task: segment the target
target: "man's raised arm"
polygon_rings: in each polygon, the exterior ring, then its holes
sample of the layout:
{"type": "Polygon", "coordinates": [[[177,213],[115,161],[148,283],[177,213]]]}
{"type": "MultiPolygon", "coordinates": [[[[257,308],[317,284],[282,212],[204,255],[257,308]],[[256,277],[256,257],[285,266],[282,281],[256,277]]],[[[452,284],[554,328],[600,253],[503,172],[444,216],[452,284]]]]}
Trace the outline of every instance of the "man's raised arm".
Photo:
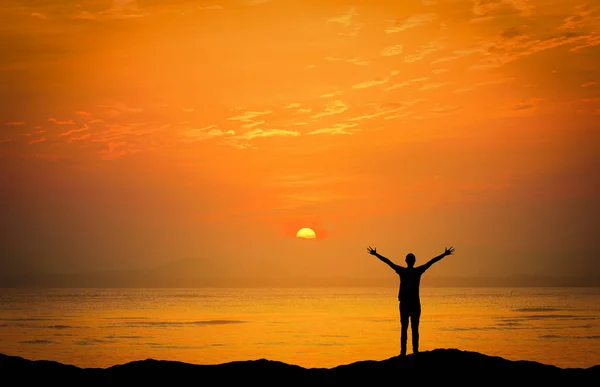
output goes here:
{"type": "Polygon", "coordinates": [[[395,270],[399,266],[397,265],[387,258],[377,253],[376,248],[373,248],[369,246],[367,249],[368,253],[375,256],[382,261],[395,270]]]}
{"type": "Polygon", "coordinates": [[[423,270],[424,271],[428,269],[432,265],[437,262],[439,261],[446,256],[449,255],[453,254],[455,248],[451,247],[445,249],[444,253],[440,254],[440,255],[433,258],[425,264],[421,266],[423,270]]]}

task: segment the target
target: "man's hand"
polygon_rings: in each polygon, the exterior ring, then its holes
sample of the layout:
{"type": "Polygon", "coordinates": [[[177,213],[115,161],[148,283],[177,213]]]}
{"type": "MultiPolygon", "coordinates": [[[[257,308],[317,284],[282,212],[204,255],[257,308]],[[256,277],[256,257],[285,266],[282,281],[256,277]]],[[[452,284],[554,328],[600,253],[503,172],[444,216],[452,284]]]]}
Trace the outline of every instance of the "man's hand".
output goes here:
{"type": "Polygon", "coordinates": [[[448,247],[450,248],[446,248],[444,254],[445,256],[450,255],[452,255],[454,252],[454,248],[452,247],[448,247]]]}
{"type": "Polygon", "coordinates": [[[369,246],[367,249],[368,253],[373,255],[377,255],[377,253],[376,248],[373,248],[369,246]]]}

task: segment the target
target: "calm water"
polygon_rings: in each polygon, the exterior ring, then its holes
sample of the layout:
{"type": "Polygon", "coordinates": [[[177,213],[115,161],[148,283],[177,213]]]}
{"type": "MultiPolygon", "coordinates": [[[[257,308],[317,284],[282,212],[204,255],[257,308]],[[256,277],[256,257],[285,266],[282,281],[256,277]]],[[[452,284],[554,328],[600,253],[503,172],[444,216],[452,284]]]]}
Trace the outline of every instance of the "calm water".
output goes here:
{"type": "MultiPolygon", "coordinates": [[[[308,367],[330,367],[362,360],[384,360],[399,353],[398,305],[395,288],[364,288],[322,289],[50,289],[40,290],[0,289],[0,352],[35,359],[53,360],[85,367],[104,367],[147,358],[182,361],[199,364],[214,364],[232,361],[265,358],[308,367]]],[[[439,348],[457,348],[515,360],[532,360],[561,367],[589,367],[600,363],[600,288],[520,288],[514,289],[422,288],[421,351],[439,348]]]]}

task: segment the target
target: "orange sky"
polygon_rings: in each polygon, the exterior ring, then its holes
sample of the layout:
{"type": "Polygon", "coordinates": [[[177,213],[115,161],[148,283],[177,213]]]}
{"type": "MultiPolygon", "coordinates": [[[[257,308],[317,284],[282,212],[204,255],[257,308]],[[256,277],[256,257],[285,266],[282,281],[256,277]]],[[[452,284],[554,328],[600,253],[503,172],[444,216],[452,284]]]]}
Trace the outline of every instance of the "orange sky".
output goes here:
{"type": "Polygon", "coordinates": [[[401,265],[407,252],[416,253],[418,265],[453,244],[457,252],[434,269],[438,276],[600,275],[598,239],[600,179],[600,66],[600,7],[591,2],[560,0],[285,1],[249,0],[204,2],[175,0],[50,2],[9,0],[0,15],[0,138],[2,233],[1,279],[29,272],[151,268],[164,264],[180,265],[179,275],[236,278],[309,276],[394,277],[387,267],[366,253],[368,244],[401,265]],[[295,231],[306,226],[315,228],[317,240],[299,240],[295,231]]]}

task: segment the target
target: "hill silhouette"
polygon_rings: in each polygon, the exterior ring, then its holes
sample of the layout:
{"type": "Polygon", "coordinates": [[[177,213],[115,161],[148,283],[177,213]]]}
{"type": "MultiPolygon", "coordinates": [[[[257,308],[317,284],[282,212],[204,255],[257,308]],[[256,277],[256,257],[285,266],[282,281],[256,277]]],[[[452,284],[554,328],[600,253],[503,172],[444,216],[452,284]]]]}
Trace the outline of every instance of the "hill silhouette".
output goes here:
{"type": "Polygon", "coordinates": [[[173,385],[177,383],[227,383],[271,385],[299,385],[309,383],[319,385],[346,383],[354,385],[384,381],[429,383],[434,382],[458,382],[464,385],[479,385],[491,382],[498,383],[512,383],[521,381],[563,383],[574,385],[600,379],[600,365],[587,368],[563,368],[531,361],[515,361],[485,354],[454,349],[435,349],[435,350],[377,361],[367,360],[329,368],[306,368],[277,361],[264,359],[241,361],[209,365],[150,359],[131,362],[106,368],[83,368],[46,360],[30,360],[15,356],[0,354],[0,371],[5,380],[14,380],[22,384],[29,381],[36,381],[101,385],[101,383],[117,384],[166,383],[173,385]]]}

